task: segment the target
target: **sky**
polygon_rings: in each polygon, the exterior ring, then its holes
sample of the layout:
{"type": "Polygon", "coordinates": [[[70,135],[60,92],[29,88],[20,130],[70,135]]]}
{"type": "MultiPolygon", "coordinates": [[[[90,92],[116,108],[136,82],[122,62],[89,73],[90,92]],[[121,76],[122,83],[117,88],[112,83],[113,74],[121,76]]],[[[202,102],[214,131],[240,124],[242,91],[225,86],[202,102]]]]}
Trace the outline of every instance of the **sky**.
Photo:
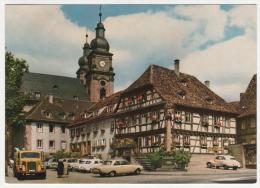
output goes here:
{"type": "MultiPolygon", "coordinates": [[[[184,73],[194,75],[202,82],[209,80],[211,89],[226,100],[231,101],[239,100],[240,93],[244,92],[256,69],[256,5],[250,5],[135,5],[113,5],[102,5],[102,20],[106,29],[106,37],[110,45],[110,52],[114,54],[113,63],[115,74],[115,91],[126,88],[144,72],[151,63],[173,69],[174,59],[180,59],[180,71],[184,73]]],[[[82,48],[85,41],[85,33],[89,34],[89,43],[95,36],[95,29],[98,19],[99,5],[6,5],[6,17],[5,28],[6,48],[14,53],[16,57],[26,59],[29,65],[30,72],[35,72],[65,76],[76,77],[76,72],[78,68],[78,60],[83,54],[82,48]]]]}

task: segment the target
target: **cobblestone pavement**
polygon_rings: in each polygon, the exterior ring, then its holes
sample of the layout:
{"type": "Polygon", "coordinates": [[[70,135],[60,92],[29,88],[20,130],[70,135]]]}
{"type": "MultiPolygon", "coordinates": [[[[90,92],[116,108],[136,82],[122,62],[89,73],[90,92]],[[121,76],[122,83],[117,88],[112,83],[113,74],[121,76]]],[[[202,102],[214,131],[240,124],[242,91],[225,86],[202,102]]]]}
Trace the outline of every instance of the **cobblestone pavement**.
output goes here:
{"type": "Polygon", "coordinates": [[[68,177],[61,178],[57,178],[56,171],[52,170],[47,170],[47,178],[44,180],[36,179],[32,177],[29,177],[24,180],[19,181],[10,174],[6,179],[7,183],[43,183],[72,183],[76,184],[95,183],[252,183],[256,182],[256,170],[252,169],[240,169],[236,171],[231,170],[213,169],[206,169],[206,168],[197,172],[192,171],[184,172],[148,172],[144,171],[140,176],[133,175],[112,177],[101,177],[98,175],[87,173],[71,172],[68,177]]]}

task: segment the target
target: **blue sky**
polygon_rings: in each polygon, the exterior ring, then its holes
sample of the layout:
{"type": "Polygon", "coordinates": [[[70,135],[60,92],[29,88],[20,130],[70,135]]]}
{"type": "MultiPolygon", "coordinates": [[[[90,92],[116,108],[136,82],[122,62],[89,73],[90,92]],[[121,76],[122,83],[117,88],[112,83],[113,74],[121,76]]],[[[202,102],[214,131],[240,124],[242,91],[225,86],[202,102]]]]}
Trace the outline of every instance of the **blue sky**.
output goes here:
{"type": "MultiPolygon", "coordinates": [[[[157,64],[171,69],[175,58],[179,58],[181,62],[180,66],[182,72],[194,75],[203,82],[205,80],[210,80],[212,90],[229,101],[237,100],[240,92],[244,91],[251,78],[256,71],[256,7],[252,5],[102,5],[102,20],[106,29],[106,37],[111,47],[110,51],[114,54],[113,63],[116,75],[115,80],[115,90],[124,89],[142,74],[150,64],[157,64]]],[[[82,54],[82,47],[85,41],[84,37],[86,32],[90,35],[89,42],[95,37],[95,28],[98,19],[99,5],[29,5],[25,6],[19,5],[11,5],[6,7],[6,42],[7,48],[28,61],[31,72],[37,72],[75,77],[75,73],[78,67],[77,60],[82,54]]]]}

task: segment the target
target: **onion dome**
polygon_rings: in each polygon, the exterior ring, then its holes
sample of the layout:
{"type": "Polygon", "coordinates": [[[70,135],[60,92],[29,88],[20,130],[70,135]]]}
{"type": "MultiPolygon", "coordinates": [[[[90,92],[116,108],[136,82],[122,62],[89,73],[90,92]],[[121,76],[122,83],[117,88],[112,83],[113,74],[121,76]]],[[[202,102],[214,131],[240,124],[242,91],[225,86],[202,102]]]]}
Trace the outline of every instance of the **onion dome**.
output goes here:
{"type": "Polygon", "coordinates": [[[109,44],[105,37],[105,30],[104,26],[102,22],[100,22],[97,24],[96,31],[96,38],[92,40],[90,46],[92,50],[99,51],[104,51],[108,52],[110,48],[109,44]]]}
{"type": "Polygon", "coordinates": [[[79,58],[78,63],[80,67],[82,67],[86,65],[87,63],[87,57],[89,54],[91,50],[90,46],[88,42],[88,34],[86,34],[86,41],[83,47],[83,56],[79,58]]]}

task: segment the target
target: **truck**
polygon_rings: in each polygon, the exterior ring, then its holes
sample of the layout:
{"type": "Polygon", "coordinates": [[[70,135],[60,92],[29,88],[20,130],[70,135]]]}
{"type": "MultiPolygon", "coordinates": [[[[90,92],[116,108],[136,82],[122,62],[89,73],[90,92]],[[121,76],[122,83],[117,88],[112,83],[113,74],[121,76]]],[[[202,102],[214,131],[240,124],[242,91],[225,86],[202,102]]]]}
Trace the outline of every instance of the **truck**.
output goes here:
{"type": "Polygon", "coordinates": [[[44,165],[44,153],[40,151],[24,150],[20,150],[15,152],[14,160],[13,173],[15,177],[19,180],[23,179],[25,177],[30,175],[33,176],[37,176],[43,179],[46,179],[46,169],[44,165]]]}

